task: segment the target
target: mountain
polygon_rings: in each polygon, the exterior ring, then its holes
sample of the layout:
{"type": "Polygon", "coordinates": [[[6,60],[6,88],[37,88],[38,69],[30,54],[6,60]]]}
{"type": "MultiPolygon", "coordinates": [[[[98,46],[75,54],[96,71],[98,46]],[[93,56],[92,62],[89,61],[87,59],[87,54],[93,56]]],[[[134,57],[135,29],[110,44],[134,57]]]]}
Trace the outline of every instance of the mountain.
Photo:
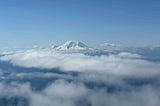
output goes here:
{"type": "Polygon", "coordinates": [[[154,61],[160,61],[160,46],[154,46],[138,47],[129,47],[121,45],[106,43],[100,44],[102,45],[93,46],[93,48],[88,47],[88,46],[81,42],[75,41],[68,41],[63,44],[58,46],[52,46],[53,49],[59,51],[70,53],[80,53],[91,56],[99,56],[104,55],[117,54],[125,52],[130,53],[141,55],[144,59],[154,61]]]}
{"type": "Polygon", "coordinates": [[[56,50],[86,50],[90,49],[88,46],[81,42],[75,41],[68,41],[63,44],[58,46],[52,46],[52,48],[54,48],[56,50]]]}

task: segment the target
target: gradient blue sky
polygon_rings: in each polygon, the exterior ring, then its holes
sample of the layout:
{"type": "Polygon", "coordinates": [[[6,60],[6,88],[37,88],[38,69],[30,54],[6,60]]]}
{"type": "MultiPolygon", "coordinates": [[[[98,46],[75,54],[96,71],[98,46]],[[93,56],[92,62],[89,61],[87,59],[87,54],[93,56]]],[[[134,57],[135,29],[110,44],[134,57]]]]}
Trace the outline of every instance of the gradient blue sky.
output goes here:
{"type": "Polygon", "coordinates": [[[160,0],[0,0],[0,46],[8,46],[39,45],[45,45],[58,44],[63,42],[67,40],[78,40],[84,42],[88,44],[94,44],[102,42],[118,43],[126,45],[141,45],[160,44],[160,0]]]}

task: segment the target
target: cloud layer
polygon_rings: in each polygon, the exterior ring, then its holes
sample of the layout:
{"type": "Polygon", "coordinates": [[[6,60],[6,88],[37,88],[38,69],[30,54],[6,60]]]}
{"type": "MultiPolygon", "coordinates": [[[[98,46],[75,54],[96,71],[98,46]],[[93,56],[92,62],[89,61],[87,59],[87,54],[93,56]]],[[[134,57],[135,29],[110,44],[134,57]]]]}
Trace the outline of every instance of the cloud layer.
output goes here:
{"type": "Polygon", "coordinates": [[[92,56],[86,55],[79,53],[68,53],[49,50],[26,50],[28,51],[15,52],[3,54],[0,58],[1,62],[11,63],[16,66],[24,67],[22,71],[18,72],[14,69],[15,71],[4,70],[4,68],[0,69],[0,100],[5,100],[2,98],[7,98],[7,100],[12,101],[13,98],[21,98],[17,104],[20,106],[84,106],[143,106],[158,106],[160,99],[160,94],[159,92],[160,88],[159,83],[160,67],[160,63],[148,61],[143,59],[140,55],[123,52],[116,55],[92,56]],[[57,73],[49,70],[59,68],[63,73],[57,73]],[[36,89],[36,86],[42,86],[42,89],[36,89]],[[28,68],[33,68],[32,72],[28,71],[27,72],[28,68]],[[69,73],[73,72],[77,74],[69,73]],[[39,69],[42,71],[37,71],[39,69]],[[36,69],[36,71],[33,70],[36,69]]]}
{"type": "MultiPolygon", "coordinates": [[[[24,102],[26,101],[21,101],[21,103],[25,103],[29,102],[30,106],[55,106],[53,105],[60,106],[118,106],[116,105],[123,106],[157,106],[160,102],[160,96],[159,89],[152,88],[151,86],[144,86],[138,89],[134,89],[133,88],[131,92],[122,92],[116,93],[110,94],[112,93],[107,93],[105,90],[101,89],[92,90],[85,87],[82,83],[68,82],[67,82],[63,80],[59,80],[51,84],[42,91],[40,92],[36,92],[32,90],[29,84],[23,84],[21,85],[16,83],[9,85],[0,84],[0,90],[4,92],[1,92],[0,96],[6,96],[9,98],[16,96],[23,97],[29,100],[30,101],[24,102]]],[[[19,105],[22,106],[24,105],[19,105]]]]}
{"type": "Polygon", "coordinates": [[[4,61],[8,61],[16,65],[24,67],[31,67],[49,69],[55,68],[59,68],[62,70],[67,71],[86,72],[96,72],[101,73],[118,75],[125,76],[145,77],[149,77],[156,76],[160,75],[160,64],[158,63],[151,62],[141,59],[141,56],[136,54],[126,53],[121,53],[117,55],[101,56],[90,56],[78,53],[65,53],[53,51],[45,50],[38,50],[40,51],[35,50],[31,50],[31,51],[20,52],[7,55],[1,57],[0,60],[4,61]]]}

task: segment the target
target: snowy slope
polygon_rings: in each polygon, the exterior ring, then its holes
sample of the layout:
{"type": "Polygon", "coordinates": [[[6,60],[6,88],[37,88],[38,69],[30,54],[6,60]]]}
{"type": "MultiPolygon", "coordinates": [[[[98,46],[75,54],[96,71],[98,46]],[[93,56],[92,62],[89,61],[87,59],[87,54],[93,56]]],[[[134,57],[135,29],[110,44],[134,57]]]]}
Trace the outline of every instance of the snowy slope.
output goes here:
{"type": "Polygon", "coordinates": [[[88,46],[81,42],[75,41],[68,41],[63,44],[58,46],[56,46],[53,48],[56,50],[86,50],[90,48],[88,46]]]}

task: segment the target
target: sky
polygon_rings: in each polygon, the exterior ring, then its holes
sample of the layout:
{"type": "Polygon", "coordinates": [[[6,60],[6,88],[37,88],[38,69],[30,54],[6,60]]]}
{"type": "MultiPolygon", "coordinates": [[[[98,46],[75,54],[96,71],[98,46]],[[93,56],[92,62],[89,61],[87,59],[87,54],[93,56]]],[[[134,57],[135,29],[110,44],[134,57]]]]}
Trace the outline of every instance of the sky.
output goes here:
{"type": "Polygon", "coordinates": [[[0,46],[27,46],[38,45],[43,46],[62,43],[68,40],[76,40],[81,41],[87,44],[95,44],[107,42],[112,43],[116,43],[126,45],[155,45],[160,44],[160,0],[0,0],[0,46]]]}

